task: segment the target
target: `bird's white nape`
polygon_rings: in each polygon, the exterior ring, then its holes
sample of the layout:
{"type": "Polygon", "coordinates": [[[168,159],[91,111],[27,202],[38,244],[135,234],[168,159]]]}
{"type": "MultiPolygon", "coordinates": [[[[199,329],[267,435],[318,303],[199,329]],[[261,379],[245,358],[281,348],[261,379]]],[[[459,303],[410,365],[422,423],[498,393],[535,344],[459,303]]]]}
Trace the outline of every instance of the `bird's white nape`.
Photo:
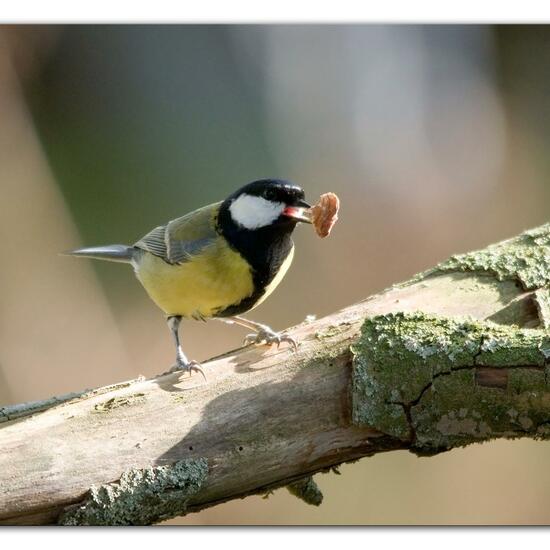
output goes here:
{"type": "Polygon", "coordinates": [[[230,204],[229,209],[233,221],[245,228],[251,230],[269,225],[279,217],[286,206],[284,203],[271,201],[265,199],[261,197],[250,195],[245,193],[241,195],[230,204]]]}

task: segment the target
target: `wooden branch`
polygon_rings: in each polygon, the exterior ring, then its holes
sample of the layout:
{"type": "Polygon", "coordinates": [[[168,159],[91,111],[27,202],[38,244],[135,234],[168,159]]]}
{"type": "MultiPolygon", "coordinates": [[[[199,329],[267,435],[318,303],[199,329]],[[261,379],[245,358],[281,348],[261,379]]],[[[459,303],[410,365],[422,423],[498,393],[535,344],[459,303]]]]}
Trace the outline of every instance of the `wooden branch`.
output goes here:
{"type": "Polygon", "coordinates": [[[0,524],[149,524],[232,499],[286,485],[305,500],[319,505],[321,497],[307,478],[341,463],[385,451],[405,449],[425,455],[496,437],[548,438],[550,431],[550,397],[547,361],[550,355],[548,291],[550,280],[550,224],[481,251],[458,256],[411,280],[325,318],[297,326],[288,332],[301,343],[298,350],[247,347],[206,362],[207,384],[198,376],[167,374],[30,404],[0,409],[0,524]]]}

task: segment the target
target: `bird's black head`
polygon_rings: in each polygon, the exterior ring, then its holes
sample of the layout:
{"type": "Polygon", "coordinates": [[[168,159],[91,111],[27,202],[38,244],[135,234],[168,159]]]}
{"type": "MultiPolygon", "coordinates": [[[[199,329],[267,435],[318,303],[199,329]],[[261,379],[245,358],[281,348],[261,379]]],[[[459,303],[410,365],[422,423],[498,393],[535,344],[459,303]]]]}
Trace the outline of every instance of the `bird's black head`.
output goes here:
{"type": "Polygon", "coordinates": [[[269,228],[285,230],[292,230],[299,221],[311,223],[302,211],[310,206],[304,201],[304,191],[299,187],[287,181],[274,179],[264,179],[255,181],[244,186],[228,197],[223,203],[221,209],[229,217],[228,221],[244,231],[254,231],[269,228]]]}

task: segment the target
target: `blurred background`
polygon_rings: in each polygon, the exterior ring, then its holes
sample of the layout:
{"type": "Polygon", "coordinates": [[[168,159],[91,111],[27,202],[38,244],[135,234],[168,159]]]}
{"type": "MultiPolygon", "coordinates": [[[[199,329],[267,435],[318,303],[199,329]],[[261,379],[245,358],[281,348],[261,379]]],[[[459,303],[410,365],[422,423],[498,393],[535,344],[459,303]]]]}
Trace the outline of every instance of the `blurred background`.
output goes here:
{"type": "MultiPolygon", "coordinates": [[[[61,257],[58,252],[82,245],[134,242],[151,228],[203,205],[221,199],[243,184],[262,177],[282,177],[303,186],[310,200],[327,191],[337,192],[343,204],[340,219],[330,239],[321,242],[308,228],[297,228],[295,263],[276,293],[250,316],[279,330],[302,321],[308,313],[324,316],[429,267],[452,254],[479,248],[550,220],[550,28],[545,26],[217,25],[137,26],[0,26],[0,228],[2,240],[0,279],[0,405],[22,402],[157,373],[173,363],[173,348],[162,314],[148,298],[127,266],[61,257]]],[[[249,497],[166,523],[184,524],[550,524],[550,443],[524,440],[473,446],[428,459],[397,451],[341,467],[341,475],[323,474],[316,478],[326,497],[320,509],[308,506],[281,489],[267,499],[249,497]]],[[[198,361],[239,345],[244,332],[217,322],[187,323],[181,332],[187,354],[198,361]]]]}

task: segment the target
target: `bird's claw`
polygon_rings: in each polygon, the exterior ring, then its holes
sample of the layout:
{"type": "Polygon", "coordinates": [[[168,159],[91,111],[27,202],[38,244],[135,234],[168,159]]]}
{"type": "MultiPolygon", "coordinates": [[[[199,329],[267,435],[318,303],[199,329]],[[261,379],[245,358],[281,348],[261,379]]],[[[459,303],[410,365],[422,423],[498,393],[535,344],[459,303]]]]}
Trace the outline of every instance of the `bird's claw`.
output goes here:
{"type": "Polygon", "coordinates": [[[200,373],[203,377],[206,382],[207,378],[202,366],[199,362],[193,360],[191,361],[184,361],[178,358],[176,362],[169,371],[170,373],[182,371],[187,371],[191,377],[193,371],[200,373]]]}
{"type": "Polygon", "coordinates": [[[284,342],[288,343],[292,346],[294,351],[297,351],[297,342],[291,337],[285,334],[277,333],[268,329],[260,329],[258,332],[249,334],[245,337],[243,343],[245,346],[250,344],[259,345],[271,345],[276,344],[279,349],[280,344],[284,342]]]}

